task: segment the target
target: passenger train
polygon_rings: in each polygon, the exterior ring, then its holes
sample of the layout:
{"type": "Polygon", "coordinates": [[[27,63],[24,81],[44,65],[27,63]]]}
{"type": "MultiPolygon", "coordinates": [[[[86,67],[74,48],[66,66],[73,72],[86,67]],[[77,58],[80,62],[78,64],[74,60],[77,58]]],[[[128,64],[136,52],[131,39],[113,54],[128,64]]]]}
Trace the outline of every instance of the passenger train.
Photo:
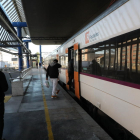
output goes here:
{"type": "Polygon", "coordinates": [[[80,100],[84,100],[91,104],[99,110],[104,113],[132,134],[137,138],[140,139],[140,0],[119,0],[110,7],[85,27],[73,36],[58,48],[45,58],[45,67],[47,67],[52,60],[56,58],[62,66],[59,76],[60,81],[64,83],[67,89],[73,89],[67,84],[69,80],[68,67],[68,62],[73,58],[74,72],[74,88],[75,96],[80,100]]]}

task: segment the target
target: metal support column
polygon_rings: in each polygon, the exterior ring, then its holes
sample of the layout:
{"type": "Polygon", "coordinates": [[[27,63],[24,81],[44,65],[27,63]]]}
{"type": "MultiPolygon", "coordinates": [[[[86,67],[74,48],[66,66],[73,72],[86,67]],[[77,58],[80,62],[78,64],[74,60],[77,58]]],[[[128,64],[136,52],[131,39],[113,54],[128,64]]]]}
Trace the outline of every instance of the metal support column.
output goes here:
{"type": "MultiPolygon", "coordinates": [[[[18,47],[19,61],[19,70],[20,72],[23,68],[23,64],[22,55],[22,47],[20,46],[18,47]]],[[[21,27],[17,27],[17,34],[20,39],[21,39],[21,27]]]]}
{"type": "Polygon", "coordinates": [[[41,45],[40,46],[40,61],[42,67],[42,56],[41,45]]]}
{"type": "MultiPolygon", "coordinates": [[[[29,62],[29,54],[27,54],[27,68],[29,68],[30,67],[29,62]]],[[[26,43],[26,47],[28,50],[28,43],[30,42],[25,42],[26,43]]]]}

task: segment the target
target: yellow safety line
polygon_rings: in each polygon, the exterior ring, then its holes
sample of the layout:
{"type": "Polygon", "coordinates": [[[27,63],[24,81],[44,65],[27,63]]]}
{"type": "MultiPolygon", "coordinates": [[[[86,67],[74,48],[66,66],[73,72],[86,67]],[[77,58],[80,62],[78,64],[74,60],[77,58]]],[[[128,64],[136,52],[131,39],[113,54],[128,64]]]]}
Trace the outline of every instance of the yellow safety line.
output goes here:
{"type": "Polygon", "coordinates": [[[6,103],[10,100],[11,96],[5,96],[4,103],[6,103]]]}
{"type": "Polygon", "coordinates": [[[47,125],[48,135],[49,140],[54,140],[52,129],[51,123],[49,115],[49,113],[46,100],[43,87],[41,75],[40,76],[41,81],[42,91],[43,99],[45,111],[45,117],[47,125]]]}

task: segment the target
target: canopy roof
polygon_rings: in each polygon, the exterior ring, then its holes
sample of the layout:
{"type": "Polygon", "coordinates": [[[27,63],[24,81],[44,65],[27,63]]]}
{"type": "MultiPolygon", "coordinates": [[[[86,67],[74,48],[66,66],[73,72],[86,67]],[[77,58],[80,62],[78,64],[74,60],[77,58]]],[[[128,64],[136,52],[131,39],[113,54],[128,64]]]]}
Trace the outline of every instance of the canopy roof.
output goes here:
{"type": "Polygon", "coordinates": [[[30,34],[33,43],[38,45],[42,44],[46,45],[47,44],[61,44],[63,43],[90,22],[94,19],[109,7],[112,3],[116,1],[117,0],[69,0],[71,1],[63,0],[22,0],[23,8],[25,12],[25,15],[30,34]]]}

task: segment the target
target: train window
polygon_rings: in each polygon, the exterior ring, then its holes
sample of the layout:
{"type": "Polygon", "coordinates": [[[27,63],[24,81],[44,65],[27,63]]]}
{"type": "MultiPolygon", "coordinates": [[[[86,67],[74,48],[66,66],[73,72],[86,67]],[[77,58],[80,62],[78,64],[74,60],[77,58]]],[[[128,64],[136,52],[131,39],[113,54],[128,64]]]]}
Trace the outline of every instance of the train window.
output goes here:
{"type": "Polygon", "coordinates": [[[110,49],[110,69],[114,69],[114,65],[115,55],[115,49],[110,49]]]}
{"type": "Polygon", "coordinates": [[[131,46],[127,46],[127,68],[130,72],[130,50],[131,46]]]}
{"type": "Polygon", "coordinates": [[[68,54],[65,54],[65,68],[68,68],[68,54]]]}
{"type": "Polygon", "coordinates": [[[120,66],[121,58],[121,48],[118,48],[118,65],[117,69],[120,70],[120,66]]]}
{"type": "Polygon", "coordinates": [[[118,53],[118,49],[116,47],[115,59],[115,70],[117,70],[117,62],[118,58],[117,60],[118,53]]]}
{"type": "Polygon", "coordinates": [[[59,62],[61,65],[61,56],[59,56],[59,62]]]}
{"type": "Polygon", "coordinates": [[[137,44],[133,44],[135,45],[132,45],[132,72],[136,72],[136,56],[137,44]]]}
{"type": "Polygon", "coordinates": [[[128,40],[127,43],[131,42],[131,40],[128,40]]]}
{"type": "Polygon", "coordinates": [[[139,43],[138,52],[138,62],[137,63],[138,73],[140,73],[140,45],[139,43]]]}
{"type": "Polygon", "coordinates": [[[133,41],[136,41],[137,39],[138,38],[134,38],[133,41]]]}
{"type": "Polygon", "coordinates": [[[134,38],[130,39],[129,37],[129,40],[122,40],[118,42],[113,42],[109,43],[109,40],[106,45],[104,41],[103,43],[105,44],[100,44],[99,46],[95,46],[95,44],[91,49],[91,45],[90,48],[83,49],[81,52],[81,61],[82,59],[81,66],[81,71],[87,73],[111,78],[124,81],[140,84],[140,38],[134,38]],[[134,43],[134,41],[138,42],[139,40],[139,45],[138,47],[137,43],[134,43]],[[132,42],[133,40],[133,44],[131,44],[132,42]]]}
{"type": "Polygon", "coordinates": [[[82,52],[83,54],[85,51],[85,49],[83,49],[82,52]]]}
{"type": "Polygon", "coordinates": [[[62,68],[66,68],[65,56],[60,56],[59,59],[61,61],[59,61],[62,66],[62,68]]]}
{"type": "Polygon", "coordinates": [[[82,72],[93,74],[91,68],[90,64],[91,65],[92,64],[92,60],[96,59],[95,58],[95,53],[85,53],[87,54],[82,54],[81,57],[82,57],[81,60],[82,60],[81,69],[82,72]]]}
{"type": "Polygon", "coordinates": [[[103,46],[98,46],[101,47],[105,47],[105,45],[101,45],[103,46]]]}
{"type": "Polygon", "coordinates": [[[92,72],[96,74],[97,75],[102,76],[104,71],[104,58],[105,60],[104,55],[104,50],[99,51],[95,52],[95,60],[92,60],[92,72]]]}
{"type": "Polygon", "coordinates": [[[125,60],[126,52],[126,48],[124,46],[122,49],[122,65],[121,70],[125,70],[125,60]]]}
{"type": "Polygon", "coordinates": [[[82,53],[90,52],[94,50],[91,48],[87,48],[89,49],[84,49],[83,48],[82,53]]]}
{"type": "Polygon", "coordinates": [[[78,50],[74,50],[74,71],[78,71],[76,72],[80,71],[78,69],[78,59],[79,53],[78,55],[78,50]]]}
{"type": "Polygon", "coordinates": [[[103,75],[101,74],[102,72],[100,71],[104,69],[104,50],[101,51],[95,51],[91,53],[82,54],[81,57],[82,62],[81,65],[81,71],[87,73],[99,75],[103,75]]]}
{"type": "Polygon", "coordinates": [[[109,64],[109,50],[108,48],[105,52],[105,70],[108,70],[109,64]]]}

